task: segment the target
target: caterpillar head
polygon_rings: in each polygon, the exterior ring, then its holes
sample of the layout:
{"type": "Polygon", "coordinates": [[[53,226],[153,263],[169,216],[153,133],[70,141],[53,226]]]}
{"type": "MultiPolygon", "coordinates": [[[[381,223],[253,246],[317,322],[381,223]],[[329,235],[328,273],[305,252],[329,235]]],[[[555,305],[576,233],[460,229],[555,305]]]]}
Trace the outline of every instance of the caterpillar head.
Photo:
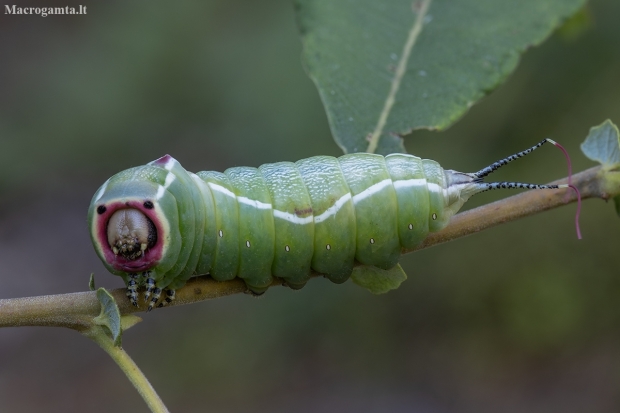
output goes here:
{"type": "Polygon", "coordinates": [[[172,265],[167,258],[175,258],[175,248],[170,240],[178,236],[173,230],[177,213],[176,202],[173,196],[162,186],[172,173],[164,168],[154,164],[129,169],[115,175],[105,182],[93,197],[88,214],[90,234],[97,253],[104,264],[112,273],[123,276],[128,274],[149,271],[166,272],[172,265]]]}

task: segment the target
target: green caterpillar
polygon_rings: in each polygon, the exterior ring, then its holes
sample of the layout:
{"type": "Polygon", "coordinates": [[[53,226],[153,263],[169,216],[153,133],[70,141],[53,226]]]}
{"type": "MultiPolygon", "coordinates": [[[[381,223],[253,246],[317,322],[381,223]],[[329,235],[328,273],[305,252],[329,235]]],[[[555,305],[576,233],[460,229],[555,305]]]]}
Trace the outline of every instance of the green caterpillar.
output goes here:
{"type": "Polygon", "coordinates": [[[93,197],[88,213],[90,233],[96,251],[108,270],[124,279],[131,302],[137,306],[137,288],[146,286],[145,301],[150,299],[149,310],[159,301],[162,290],[166,290],[167,296],[160,306],[174,299],[174,290],[183,286],[191,276],[206,274],[219,281],[241,277],[251,292],[261,295],[277,276],[282,279],[293,289],[304,287],[313,269],[338,284],[346,281],[352,272],[355,263],[387,270],[396,267],[402,249],[415,247],[431,232],[440,231],[471,196],[482,191],[499,188],[558,188],[558,185],[540,185],[510,182],[484,183],[482,178],[501,166],[536,149],[549,140],[545,140],[531,148],[501,160],[475,173],[463,173],[444,169],[436,162],[405,154],[383,156],[364,153],[346,155],[339,158],[320,156],[301,160],[295,163],[285,162],[263,165],[258,168],[234,167],[223,172],[188,172],[173,158],[167,155],[148,164],[120,172],[105,182],[93,197]]]}

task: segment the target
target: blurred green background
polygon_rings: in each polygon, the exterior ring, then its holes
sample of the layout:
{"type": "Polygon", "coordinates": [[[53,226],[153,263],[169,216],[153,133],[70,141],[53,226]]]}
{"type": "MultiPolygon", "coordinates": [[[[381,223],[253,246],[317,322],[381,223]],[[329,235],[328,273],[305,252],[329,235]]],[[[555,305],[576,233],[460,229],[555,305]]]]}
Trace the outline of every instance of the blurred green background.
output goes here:
{"type": "MultiPolygon", "coordinates": [[[[276,287],[259,299],[243,295],[150,313],[124,336],[124,347],[150,379],[170,409],[177,412],[313,412],[317,411],[394,412],[545,412],[618,411],[620,407],[620,255],[620,223],[610,203],[585,201],[582,216],[583,241],[575,240],[574,204],[404,257],[402,263],[410,278],[398,290],[377,297],[352,284],[337,285],[315,279],[299,292],[276,287]]],[[[97,286],[121,287],[121,280],[107,273],[92,250],[86,227],[86,209],[96,188],[113,173],[171,153],[189,170],[223,170],[227,167],[297,159],[321,154],[338,155],[316,89],[303,72],[292,2],[252,0],[92,2],[63,2],[88,6],[87,16],[0,16],[0,298],[86,291],[89,273],[95,271],[97,286]]],[[[436,160],[451,170],[475,171],[497,159],[551,136],[568,148],[577,171],[593,166],[577,149],[591,127],[608,118],[620,123],[620,3],[613,0],[592,0],[587,11],[589,23],[580,33],[565,31],[526,53],[516,73],[446,133],[417,132],[406,141],[410,152],[436,160]]],[[[67,329],[27,328],[0,329],[0,412],[147,411],[146,406],[118,368],[96,345],[67,329]]],[[[497,179],[545,182],[565,175],[565,161],[558,151],[547,147],[497,173],[497,179]]],[[[498,191],[473,198],[470,208],[511,194],[498,191]]],[[[42,5],[25,0],[19,6],[42,5]]]]}

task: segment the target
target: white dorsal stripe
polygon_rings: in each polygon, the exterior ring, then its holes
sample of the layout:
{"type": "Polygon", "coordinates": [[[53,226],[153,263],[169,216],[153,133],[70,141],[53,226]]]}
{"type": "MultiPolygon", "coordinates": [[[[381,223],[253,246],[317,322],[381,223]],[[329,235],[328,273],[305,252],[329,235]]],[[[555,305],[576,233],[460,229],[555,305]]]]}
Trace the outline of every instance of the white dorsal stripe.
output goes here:
{"type": "Polygon", "coordinates": [[[313,216],[299,217],[293,214],[286,212],[278,210],[273,210],[274,217],[282,219],[292,223],[302,225],[310,223],[313,221],[313,216]]]}
{"type": "Polygon", "coordinates": [[[168,188],[176,178],[174,174],[171,172],[169,172],[166,177],[165,180],[165,185],[164,183],[165,188],[168,188]]]}
{"type": "MultiPolygon", "coordinates": [[[[209,183],[209,186],[213,189],[225,194],[229,196],[237,198],[239,201],[248,205],[254,206],[260,209],[271,209],[273,205],[251,200],[244,197],[236,197],[232,192],[225,188],[217,184],[209,183]]],[[[274,217],[285,220],[292,223],[297,224],[306,224],[312,222],[313,218],[312,216],[302,218],[290,213],[274,209],[273,212],[274,217]]],[[[197,175],[193,174],[192,173],[192,177],[196,180],[201,182],[205,184],[197,175]]]]}
{"type": "Polygon", "coordinates": [[[189,173],[192,179],[200,186],[205,186],[207,185],[206,182],[201,179],[197,175],[193,173],[189,173]]]}
{"type": "Polygon", "coordinates": [[[236,195],[232,192],[226,188],[220,185],[213,183],[209,182],[208,184],[210,188],[214,190],[224,194],[230,197],[235,198],[236,198],[236,195]]]}
{"type": "MultiPolygon", "coordinates": [[[[273,209],[273,205],[241,196],[237,196],[230,190],[220,185],[210,182],[206,183],[195,174],[191,174],[192,178],[201,184],[206,184],[213,190],[235,199],[240,203],[262,210],[273,210],[273,216],[294,224],[304,225],[312,222],[319,223],[324,221],[337,214],[342,207],[350,200],[357,203],[374,195],[390,185],[393,185],[395,189],[405,188],[417,186],[426,186],[429,191],[442,193],[443,189],[439,184],[429,183],[424,179],[417,179],[401,180],[393,182],[391,179],[385,179],[371,186],[353,197],[349,192],[343,195],[331,206],[321,214],[317,216],[300,217],[294,214],[284,211],[273,209]]],[[[166,178],[166,187],[159,186],[157,195],[158,199],[163,196],[165,189],[176,179],[171,172],[166,178]]],[[[170,163],[174,163],[169,161],[166,166],[170,163]]]]}
{"type": "Polygon", "coordinates": [[[104,194],[110,180],[109,178],[102,186],[97,193],[96,197],[94,202],[97,202],[103,195],[104,194]]]}
{"type": "Polygon", "coordinates": [[[434,183],[427,183],[428,190],[432,192],[443,193],[444,189],[439,185],[434,183]]]}
{"type": "Polygon", "coordinates": [[[335,215],[343,205],[347,202],[352,198],[350,193],[346,193],[340,198],[330,207],[321,214],[314,217],[314,223],[318,223],[322,222],[335,215]]]}
{"type": "Polygon", "coordinates": [[[163,186],[159,185],[158,190],[156,195],[156,199],[158,200],[162,198],[164,196],[165,192],[170,185],[175,181],[176,177],[172,172],[169,172],[166,176],[165,181],[163,186]]]}
{"type": "Polygon", "coordinates": [[[393,184],[395,188],[395,189],[406,188],[417,186],[423,186],[427,185],[427,183],[426,179],[411,179],[407,180],[402,180],[394,181],[393,184]]]}
{"type": "Polygon", "coordinates": [[[354,203],[356,204],[361,201],[371,196],[385,188],[390,185],[392,185],[392,179],[385,179],[373,185],[356,195],[352,198],[354,203]]]}
{"type": "Polygon", "coordinates": [[[238,203],[242,203],[253,207],[259,209],[272,209],[272,205],[267,203],[265,203],[247,198],[248,197],[237,196],[238,203]]]}
{"type": "Polygon", "coordinates": [[[177,161],[173,158],[171,156],[164,166],[165,169],[169,171],[173,168],[176,162],[177,161]]]}
{"type": "Polygon", "coordinates": [[[208,185],[214,190],[233,198],[236,198],[238,202],[254,207],[258,209],[272,209],[272,204],[265,203],[247,198],[248,197],[237,196],[232,192],[226,188],[220,185],[209,182],[208,185]]]}
{"type": "Polygon", "coordinates": [[[159,185],[158,188],[156,196],[157,201],[158,200],[160,199],[164,196],[166,188],[163,186],[159,185]]]}

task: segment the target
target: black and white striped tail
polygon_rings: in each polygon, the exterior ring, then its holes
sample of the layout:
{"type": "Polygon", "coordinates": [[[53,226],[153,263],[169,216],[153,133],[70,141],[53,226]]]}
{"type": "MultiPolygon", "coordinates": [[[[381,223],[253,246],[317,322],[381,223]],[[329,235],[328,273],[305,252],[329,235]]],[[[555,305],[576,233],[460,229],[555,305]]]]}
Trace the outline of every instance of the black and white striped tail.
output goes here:
{"type": "Polygon", "coordinates": [[[497,189],[554,189],[565,188],[569,185],[556,185],[536,184],[516,182],[500,182],[486,183],[482,182],[481,184],[487,187],[480,192],[497,189]]]}
{"type": "Polygon", "coordinates": [[[475,173],[471,174],[473,177],[479,192],[497,189],[555,189],[568,187],[568,185],[551,185],[514,182],[491,182],[493,183],[482,182],[482,178],[490,174],[505,165],[532,152],[548,142],[557,146],[556,142],[550,139],[546,139],[533,146],[523,151],[521,151],[497,161],[475,173]]]}
{"type": "MultiPolygon", "coordinates": [[[[561,145],[554,141],[547,138],[530,148],[497,161],[475,173],[469,174],[461,174],[454,178],[461,185],[467,185],[467,181],[465,177],[471,178],[470,185],[473,184],[470,190],[470,196],[476,193],[497,189],[513,189],[517,188],[526,189],[549,189],[570,188],[574,190],[577,195],[578,205],[577,211],[575,217],[575,223],[577,234],[577,238],[581,240],[581,234],[579,226],[579,215],[581,207],[581,197],[578,188],[571,184],[572,176],[570,159],[566,150],[561,145]],[[568,184],[556,185],[533,184],[529,183],[511,182],[493,182],[491,183],[483,182],[483,178],[503,166],[536,150],[547,142],[552,144],[562,150],[566,157],[568,166],[568,184]]],[[[452,173],[451,178],[456,174],[452,173]]]]}
{"type": "Polygon", "coordinates": [[[517,159],[527,155],[537,149],[543,145],[548,142],[555,144],[555,142],[550,139],[544,139],[544,140],[530,148],[519,152],[497,161],[488,166],[473,174],[474,175],[479,178],[483,178],[501,167],[517,159]]]}

